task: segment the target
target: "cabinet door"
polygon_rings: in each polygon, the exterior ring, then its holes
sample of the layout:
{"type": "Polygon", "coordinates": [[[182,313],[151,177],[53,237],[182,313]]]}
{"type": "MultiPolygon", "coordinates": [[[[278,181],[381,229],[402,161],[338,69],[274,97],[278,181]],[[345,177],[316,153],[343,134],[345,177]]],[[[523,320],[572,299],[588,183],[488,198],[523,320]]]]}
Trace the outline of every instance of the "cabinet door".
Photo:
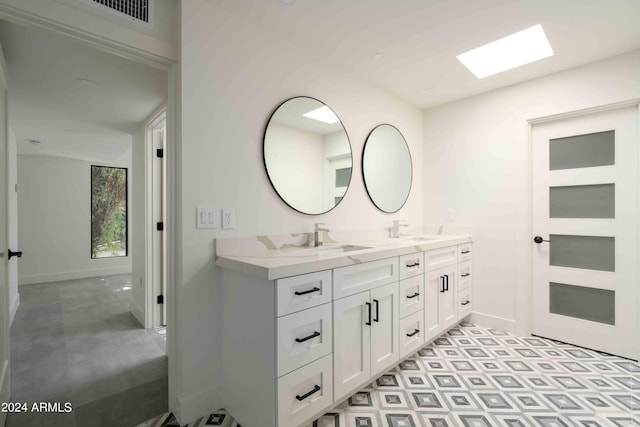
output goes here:
{"type": "Polygon", "coordinates": [[[366,324],[370,322],[372,314],[370,300],[370,292],[367,291],[334,301],[333,305],[334,325],[334,400],[340,399],[370,378],[370,332],[371,326],[366,324]]]}
{"type": "Polygon", "coordinates": [[[439,292],[440,319],[443,329],[447,329],[448,328],[457,322],[457,265],[456,265],[440,269],[440,274],[444,279],[444,292],[439,292]]]}
{"type": "Polygon", "coordinates": [[[372,316],[371,337],[371,372],[373,376],[386,369],[399,360],[399,285],[398,282],[372,289],[371,292],[372,316]]]}
{"type": "Polygon", "coordinates": [[[424,314],[425,320],[424,324],[425,334],[425,343],[438,335],[442,330],[439,299],[442,292],[444,292],[444,279],[440,270],[435,270],[426,274],[425,279],[425,303],[424,314]]]}

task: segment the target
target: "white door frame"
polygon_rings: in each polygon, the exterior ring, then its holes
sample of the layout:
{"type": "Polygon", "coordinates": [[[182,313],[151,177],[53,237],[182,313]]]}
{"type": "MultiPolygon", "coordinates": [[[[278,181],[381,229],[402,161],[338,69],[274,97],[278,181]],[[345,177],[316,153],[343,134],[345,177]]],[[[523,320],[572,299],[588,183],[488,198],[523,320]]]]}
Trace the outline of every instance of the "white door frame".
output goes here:
{"type": "MultiPolygon", "coordinates": [[[[145,281],[143,285],[145,296],[145,328],[160,326],[162,320],[166,321],[157,300],[157,295],[163,294],[164,290],[158,288],[158,281],[164,282],[166,278],[166,267],[167,229],[161,232],[156,230],[156,222],[161,221],[166,222],[166,187],[164,183],[164,176],[160,176],[162,183],[161,194],[157,195],[158,173],[164,175],[164,170],[158,171],[158,159],[156,153],[157,131],[161,128],[166,128],[166,106],[163,105],[151,115],[151,119],[145,124],[145,148],[144,152],[145,176],[145,281]],[[163,205],[159,213],[157,202],[163,205]]],[[[167,154],[167,143],[163,141],[163,148],[167,154]]],[[[164,288],[166,282],[159,285],[164,288]]]]}
{"type": "Polygon", "coordinates": [[[179,63],[173,60],[97,36],[89,32],[35,15],[23,12],[10,6],[0,4],[0,18],[30,28],[48,31],[69,37],[85,45],[137,62],[167,71],[168,75],[167,122],[166,140],[168,149],[166,166],[167,186],[166,190],[167,200],[167,214],[165,226],[168,243],[166,247],[167,253],[167,332],[168,382],[168,394],[169,410],[179,415],[178,387],[179,383],[177,375],[182,356],[177,352],[176,334],[168,332],[175,330],[176,308],[176,284],[181,272],[181,265],[177,254],[181,233],[178,227],[180,223],[180,196],[177,191],[181,175],[180,156],[180,144],[178,136],[178,112],[177,103],[179,99],[179,63]]]}
{"type": "MultiPolygon", "coordinates": [[[[640,104],[640,97],[629,100],[550,115],[531,117],[524,119],[526,136],[526,188],[527,186],[525,211],[526,223],[520,236],[526,258],[522,266],[526,275],[526,280],[522,281],[520,286],[516,287],[516,319],[520,325],[519,332],[526,335],[530,335],[532,330],[532,321],[533,311],[532,307],[533,291],[533,238],[534,234],[533,225],[533,163],[533,126],[537,124],[576,117],[628,107],[640,104]]],[[[640,316],[638,316],[637,337],[640,343],[640,316]]],[[[636,237],[638,246],[640,249],[640,232],[636,237]]],[[[638,123],[640,128],[640,108],[638,114],[638,123]]],[[[638,292],[638,305],[640,308],[640,292],[638,292]]],[[[636,359],[640,359],[640,349],[638,352],[636,359]]],[[[640,265],[636,267],[640,272],[640,265]]],[[[640,190],[638,195],[640,199],[640,190]]]]}

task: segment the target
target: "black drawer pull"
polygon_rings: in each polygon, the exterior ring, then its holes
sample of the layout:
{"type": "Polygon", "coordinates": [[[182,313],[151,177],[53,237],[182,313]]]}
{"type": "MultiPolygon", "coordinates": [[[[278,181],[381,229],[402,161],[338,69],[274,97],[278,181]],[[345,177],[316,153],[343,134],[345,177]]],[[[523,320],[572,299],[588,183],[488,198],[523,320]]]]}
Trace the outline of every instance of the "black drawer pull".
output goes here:
{"type": "Polygon", "coordinates": [[[470,273],[464,273],[466,274],[462,274],[461,277],[467,277],[471,275],[470,273]]]}
{"type": "Polygon", "coordinates": [[[296,395],[296,399],[300,401],[302,401],[315,393],[321,390],[321,387],[317,385],[315,385],[315,387],[310,391],[302,396],[296,395]]]}
{"type": "Polygon", "coordinates": [[[368,309],[368,320],[366,323],[365,321],[365,325],[371,326],[371,313],[372,315],[371,308],[371,303],[367,302],[365,304],[367,305],[368,309]]]}
{"type": "Polygon", "coordinates": [[[300,292],[298,291],[294,292],[296,296],[297,295],[299,296],[301,295],[305,295],[311,293],[320,291],[320,288],[316,287],[313,288],[309,290],[300,292]]]}
{"type": "Polygon", "coordinates": [[[468,299],[467,301],[466,301],[462,303],[460,304],[464,306],[465,306],[471,303],[470,302],[468,299]]]}
{"type": "Polygon", "coordinates": [[[299,343],[301,343],[309,340],[316,337],[320,336],[322,334],[319,332],[315,331],[314,333],[304,338],[296,338],[295,341],[299,343]]]}
{"type": "Polygon", "coordinates": [[[409,337],[413,337],[415,335],[419,333],[419,329],[415,329],[414,332],[410,333],[407,333],[406,336],[409,337]]]}
{"type": "Polygon", "coordinates": [[[406,264],[406,267],[409,268],[420,266],[420,263],[418,262],[411,264],[406,264]]]}
{"type": "Polygon", "coordinates": [[[412,295],[411,296],[407,295],[406,297],[407,299],[411,299],[419,296],[420,294],[417,292],[412,295]]]}
{"type": "Polygon", "coordinates": [[[471,252],[470,250],[465,250],[460,252],[462,253],[460,254],[467,254],[471,252]]]}

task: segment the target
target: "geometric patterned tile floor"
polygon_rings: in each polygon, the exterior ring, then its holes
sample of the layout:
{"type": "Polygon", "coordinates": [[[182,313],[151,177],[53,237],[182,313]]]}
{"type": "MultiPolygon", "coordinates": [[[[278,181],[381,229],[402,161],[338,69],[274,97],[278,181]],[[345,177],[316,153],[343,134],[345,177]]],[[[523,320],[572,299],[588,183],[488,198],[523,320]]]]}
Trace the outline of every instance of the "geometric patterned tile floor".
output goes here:
{"type": "MultiPolygon", "coordinates": [[[[503,332],[463,322],[446,333],[309,425],[315,427],[484,427],[493,426],[579,427],[640,426],[640,365],[635,362],[543,338],[531,337],[515,337],[503,332]]],[[[192,423],[188,427],[210,425],[240,427],[223,409],[192,423]]],[[[140,425],[145,427],[178,426],[170,413],[140,425]]]]}

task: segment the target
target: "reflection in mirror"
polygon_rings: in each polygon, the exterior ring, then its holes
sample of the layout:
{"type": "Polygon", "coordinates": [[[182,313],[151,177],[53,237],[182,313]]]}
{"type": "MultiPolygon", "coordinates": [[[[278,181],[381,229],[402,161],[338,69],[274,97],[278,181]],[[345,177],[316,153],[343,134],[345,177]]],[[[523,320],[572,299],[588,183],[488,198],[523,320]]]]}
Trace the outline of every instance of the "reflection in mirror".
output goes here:
{"type": "Polygon", "coordinates": [[[367,138],[363,153],[362,164],[363,178],[370,198],[377,208],[384,212],[391,213],[398,211],[404,204],[408,198],[412,182],[412,161],[408,146],[402,134],[395,127],[388,124],[383,124],[374,128],[367,138]]]}
{"type": "Polygon", "coordinates": [[[295,210],[307,214],[322,214],[334,208],[344,197],[351,179],[352,161],[351,146],[346,132],[340,120],[330,108],[318,100],[307,97],[296,97],[286,101],[275,110],[266,127],[263,145],[263,153],[266,170],[272,185],[282,200],[295,210]]]}

